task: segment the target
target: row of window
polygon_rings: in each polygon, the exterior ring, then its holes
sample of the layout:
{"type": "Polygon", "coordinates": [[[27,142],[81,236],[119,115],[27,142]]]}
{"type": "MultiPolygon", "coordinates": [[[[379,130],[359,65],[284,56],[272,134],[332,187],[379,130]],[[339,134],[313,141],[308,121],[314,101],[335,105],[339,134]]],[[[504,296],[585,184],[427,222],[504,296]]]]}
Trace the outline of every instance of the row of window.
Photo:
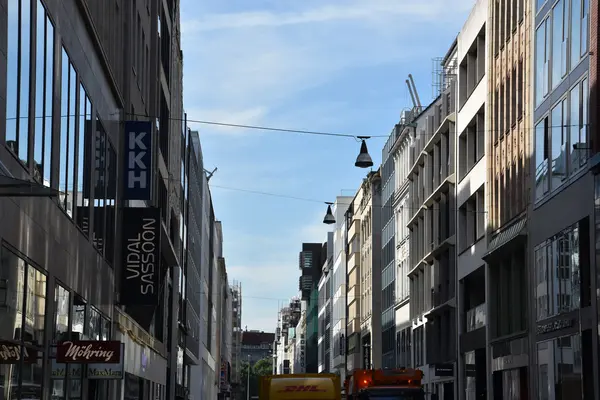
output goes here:
{"type": "Polygon", "coordinates": [[[579,308],[581,304],[581,293],[582,279],[580,267],[580,257],[579,226],[575,225],[540,244],[534,249],[536,281],[536,309],[537,320],[541,320],[579,308]]]}
{"type": "Polygon", "coordinates": [[[536,30],[535,39],[536,52],[535,57],[535,105],[539,106],[549,94],[579,63],[588,54],[589,22],[589,0],[558,0],[536,30]]]}
{"type": "Polygon", "coordinates": [[[495,3],[493,33],[494,31],[494,53],[496,57],[511,36],[511,32],[515,31],[520,23],[524,20],[525,8],[525,2],[522,0],[496,0],[495,3]]]}
{"type": "Polygon", "coordinates": [[[98,117],[94,118],[92,103],[64,46],[58,58],[53,56],[57,43],[54,25],[42,2],[38,0],[34,8],[29,1],[10,1],[8,7],[9,17],[8,28],[7,76],[18,77],[7,81],[7,96],[6,145],[29,170],[30,164],[33,177],[43,185],[56,187],[60,190],[59,203],[69,217],[73,218],[84,234],[91,238],[98,250],[112,263],[113,234],[109,234],[114,226],[114,210],[116,194],[116,153],[98,117]],[[56,177],[52,174],[53,154],[52,149],[54,136],[58,135],[59,151],[54,153],[58,156],[58,168],[56,177]],[[60,83],[60,113],[55,112],[53,90],[60,83]],[[55,71],[60,71],[60,79],[55,81],[55,71]],[[34,41],[30,32],[35,32],[34,41]]]}
{"type": "Polygon", "coordinates": [[[576,173],[586,164],[589,152],[588,145],[588,118],[589,88],[588,79],[584,78],[573,87],[552,109],[549,114],[545,116],[535,125],[535,160],[536,164],[535,179],[535,186],[536,200],[544,197],[567,181],[569,177],[576,173]]]}

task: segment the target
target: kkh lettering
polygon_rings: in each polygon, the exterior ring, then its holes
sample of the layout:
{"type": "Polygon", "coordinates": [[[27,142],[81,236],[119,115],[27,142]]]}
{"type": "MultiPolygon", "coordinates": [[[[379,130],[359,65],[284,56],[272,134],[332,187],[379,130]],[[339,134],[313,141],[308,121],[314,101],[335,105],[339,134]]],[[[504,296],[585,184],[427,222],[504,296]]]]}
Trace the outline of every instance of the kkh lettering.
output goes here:
{"type": "Polygon", "coordinates": [[[154,218],[144,218],[141,232],[136,237],[127,239],[126,271],[126,280],[136,279],[140,281],[140,294],[155,294],[155,281],[154,277],[155,271],[155,257],[157,229],[158,221],[154,218]]]}
{"type": "Polygon", "coordinates": [[[95,346],[91,344],[86,345],[82,346],[69,341],[62,344],[69,347],[65,353],[65,357],[74,362],[84,360],[91,360],[102,359],[106,362],[113,361],[114,355],[115,357],[115,352],[111,350],[104,350],[101,344],[94,348],[95,346]]]}
{"type": "Polygon", "coordinates": [[[143,141],[144,137],[149,133],[145,132],[128,132],[128,163],[127,186],[129,188],[135,188],[136,186],[142,189],[146,189],[147,187],[148,167],[143,160],[146,155],[148,150],[146,145],[143,141]]]}

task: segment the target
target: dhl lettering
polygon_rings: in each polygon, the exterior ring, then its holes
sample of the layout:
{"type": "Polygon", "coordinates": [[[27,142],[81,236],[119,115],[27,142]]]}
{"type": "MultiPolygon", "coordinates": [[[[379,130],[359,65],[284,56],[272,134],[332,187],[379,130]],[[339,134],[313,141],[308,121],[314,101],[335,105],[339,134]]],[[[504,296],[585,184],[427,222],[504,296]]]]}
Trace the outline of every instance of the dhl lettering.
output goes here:
{"type": "Polygon", "coordinates": [[[326,392],[326,390],[325,389],[321,389],[316,385],[293,385],[289,386],[285,386],[285,390],[281,390],[278,392],[326,392]]]}

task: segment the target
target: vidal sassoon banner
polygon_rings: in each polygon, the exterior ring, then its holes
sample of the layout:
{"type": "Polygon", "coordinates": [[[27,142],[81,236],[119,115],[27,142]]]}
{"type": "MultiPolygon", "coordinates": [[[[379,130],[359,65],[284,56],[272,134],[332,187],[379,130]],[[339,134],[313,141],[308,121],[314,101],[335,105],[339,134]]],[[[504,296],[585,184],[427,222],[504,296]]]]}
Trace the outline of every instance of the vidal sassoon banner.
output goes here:
{"type": "Polygon", "coordinates": [[[160,276],[160,209],[155,207],[143,208],[130,208],[123,209],[123,223],[121,285],[121,304],[130,306],[137,305],[157,305],[159,298],[160,276]]]}
{"type": "Polygon", "coordinates": [[[151,200],[152,164],[152,124],[148,121],[127,121],[125,124],[125,148],[123,153],[124,157],[123,162],[124,167],[123,184],[123,200],[151,200]]]}

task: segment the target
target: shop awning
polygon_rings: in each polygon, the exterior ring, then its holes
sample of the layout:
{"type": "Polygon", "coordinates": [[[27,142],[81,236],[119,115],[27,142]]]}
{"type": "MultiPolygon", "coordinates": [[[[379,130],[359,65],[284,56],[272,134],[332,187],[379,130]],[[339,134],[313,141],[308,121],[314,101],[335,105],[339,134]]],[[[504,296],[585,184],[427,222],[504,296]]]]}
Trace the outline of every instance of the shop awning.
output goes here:
{"type": "Polygon", "coordinates": [[[499,250],[503,248],[517,238],[523,236],[527,234],[526,226],[527,218],[522,218],[504,230],[493,237],[488,246],[488,251],[482,258],[485,260],[490,257],[499,250]]]}

